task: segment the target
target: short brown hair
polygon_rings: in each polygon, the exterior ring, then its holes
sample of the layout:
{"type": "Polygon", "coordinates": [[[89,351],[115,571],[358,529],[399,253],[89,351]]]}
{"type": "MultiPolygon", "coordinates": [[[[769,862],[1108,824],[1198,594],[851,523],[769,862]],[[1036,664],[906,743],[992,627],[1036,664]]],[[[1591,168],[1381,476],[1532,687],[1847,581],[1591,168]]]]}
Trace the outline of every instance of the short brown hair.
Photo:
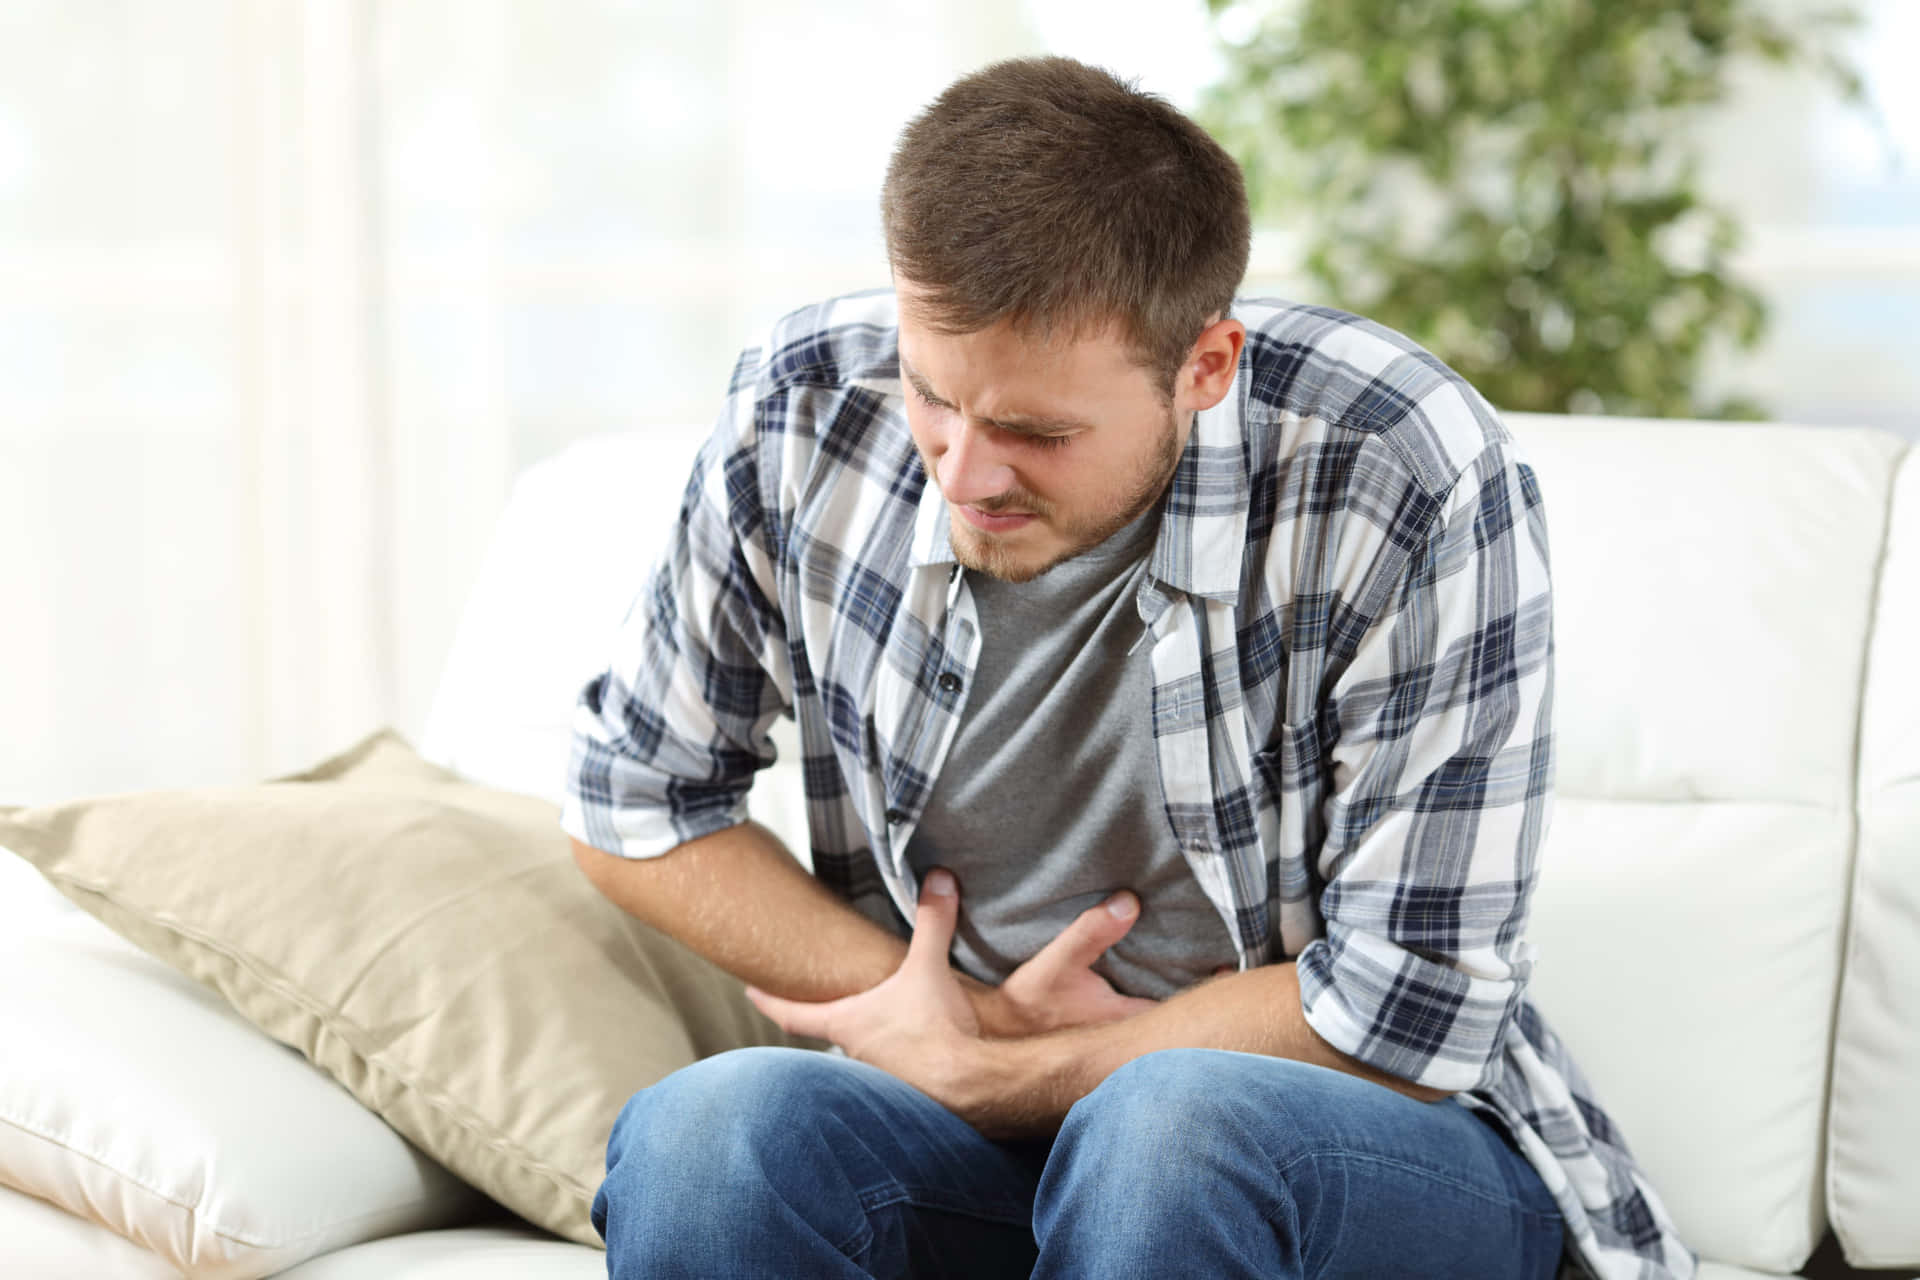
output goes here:
{"type": "Polygon", "coordinates": [[[932,325],[949,333],[971,333],[1005,319],[1043,335],[1059,330],[1076,337],[1116,322],[1164,394],[1170,396],[1181,364],[1210,317],[1226,314],[1247,268],[1251,221],[1240,167],[1210,135],[1164,100],[1104,71],[1061,56],[1000,61],[956,81],[905,128],[889,165],[881,198],[887,251],[895,272],[929,291],[932,325]]]}

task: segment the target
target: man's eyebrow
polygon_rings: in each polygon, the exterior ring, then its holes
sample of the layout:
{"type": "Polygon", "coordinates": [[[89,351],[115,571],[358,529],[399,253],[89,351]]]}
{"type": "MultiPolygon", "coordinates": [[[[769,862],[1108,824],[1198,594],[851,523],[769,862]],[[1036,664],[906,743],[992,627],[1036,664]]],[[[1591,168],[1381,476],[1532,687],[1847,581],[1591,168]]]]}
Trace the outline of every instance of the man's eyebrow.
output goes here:
{"type": "MultiPolygon", "coordinates": [[[[997,427],[1015,434],[1040,435],[1056,432],[1088,429],[1089,424],[1075,420],[1037,415],[1016,414],[996,419],[982,419],[997,427]]],[[[900,369],[908,381],[929,400],[946,407],[953,407],[933,391],[929,383],[900,355],[899,360],[900,369]]]]}
{"type": "Polygon", "coordinates": [[[927,398],[943,405],[948,403],[935,394],[924,378],[915,370],[911,368],[904,356],[899,356],[900,367],[907,380],[927,398]]]}

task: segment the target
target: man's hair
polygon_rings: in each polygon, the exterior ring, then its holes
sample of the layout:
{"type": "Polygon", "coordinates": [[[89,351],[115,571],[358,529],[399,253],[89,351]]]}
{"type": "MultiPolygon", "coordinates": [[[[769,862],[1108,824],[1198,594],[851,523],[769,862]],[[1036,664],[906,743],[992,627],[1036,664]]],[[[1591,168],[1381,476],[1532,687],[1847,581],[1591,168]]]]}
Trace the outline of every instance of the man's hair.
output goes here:
{"type": "Polygon", "coordinates": [[[955,82],[905,128],[890,162],[881,197],[887,251],[896,274],[927,290],[929,325],[946,333],[973,333],[1005,319],[1040,336],[1081,337],[1115,323],[1164,395],[1170,397],[1180,365],[1209,319],[1226,314],[1247,268],[1251,221],[1240,167],[1210,135],[1164,100],[1104,71],[1060,56],[1000,61],[955,82]]]}

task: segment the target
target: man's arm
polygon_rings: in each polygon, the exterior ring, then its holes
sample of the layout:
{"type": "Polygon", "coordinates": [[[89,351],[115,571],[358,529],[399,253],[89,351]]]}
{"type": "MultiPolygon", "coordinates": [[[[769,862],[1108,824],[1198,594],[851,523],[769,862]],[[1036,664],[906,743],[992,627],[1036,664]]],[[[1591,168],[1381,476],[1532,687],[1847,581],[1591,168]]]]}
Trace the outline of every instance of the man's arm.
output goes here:
{"type": "Polygon", "coordinates": [[[807,873],[772,832],[752,821],[686,842],[665,855],[644,859],[621,858],[572,839],[575,860],[592,883],[617,906],[754,986],[797,1000],[831,1000],[873,987],[898,968],[908,944],[854,910],[807,873]]]}
{"type": "MultiPolygon", "coordinates": [[[[776,835],[757,823],[747,822],[689,841],[658,857],[628,860],[570,838],[576,862],[599,891],[624,910],[758,989],[796,1001],[830,1001],[872,989],[899,969],[909,945],[834,896],[800,866],[776,835]]],[[[1107,1021],[1135,1014],[1154,1002],[1119,995],[1089,967],[1131,928],[1138,911],[1116,916],[1103,904],[1084,912],[1044,949],[995,988],[954,970],[951,975],[971,1002],[982,1035],[1014,1038],[1037,1030],[1107,1021]]]]}
{"type": "Polygon", "coordinates": [[[562,821],[578,865],[596,888],[622,909],[743,980],[806,998],[831,999],[873,986],[899,965],[906,943],[831,894],[796,861],[771,831],[742,817],[755,772],[773,759],[769,727],[794,701],[785,621],[777,610],[779,549],[768,539],[777,522],[762,506],[768,487],[758,483],[764,362],[761,348],[748,348],[737,365],[725,407],[694,463],[668,543],[614,636],[609,664],[582,691],[576,705],[562,821]]]}
{"type": "Polygon", "coordinates": [[[1122,1065],[1151,1051],[1183,1047],[1215,1048],[1287,1058],[1349,1073],[1426,1103],[1452,1096],[1446,1091],[1424,1087],[1382,1072],[1334,1048],[1307,1024],[1301,1008],[1297,970],[1291,961],[1212,978],[1185,990],[1148,1011],[1122,1022],[1072,1028],[1020,1040],[987,1042],[964,1079],[966,1089],[948,1104],[988,1137],[1014,1137],[1056,1132],[1069,1107],[1122,1065]]]}
{"type": "Polygon", "coordinates": [[[1352,1074],[1426,1103],[1451,1095],[1390,1075],[1334,1049],[1309,1026],[1301,1009],[1296,967],[1289,961],[1210,979],[1124,1020],[1078,1026],[1026,1037],[994,1039],[981,1034],[945,960],[959,910],[950,875],[936,870],[923,885],[912,941],[901,964],[885,981],[868,991],[827,1003],[793,1002],[750,987],[749,994],[759,1009],[788,1031],[838,1043],[854,1058],[881,1067],[925,1092],[989,1137],[1010,1138],[1054,1133],[1073,1104],[1126,1062],[1155,1050],[1186,1047],[1214,1048],[1285,1057],[1352,1074]]]}
{"type": "MultiPolygon", "coordinates": [[[[610,663],[578,697],[561,821],[585,875],[617,905],[737,976],[793,998],[832,999],[870,988],[898,967],[906,943],[832,895],[796,862],[769,831],[742,820],[754,772],[774,759],[768,729],[794,702],[785,620],[777,612],[779,556],[755,472],[762,422],[757,349],[744,352],[718,424],[696,459],[668,545],[616,633],[610,663]]],[[[1095,907],[999,988],[959,976],[986,1034],[1006,1036],[1126,1016],[1147,1003],[1121,996],[1085,967],[1131,926],[1132,913],[1121,920],[1095,907]]]]}

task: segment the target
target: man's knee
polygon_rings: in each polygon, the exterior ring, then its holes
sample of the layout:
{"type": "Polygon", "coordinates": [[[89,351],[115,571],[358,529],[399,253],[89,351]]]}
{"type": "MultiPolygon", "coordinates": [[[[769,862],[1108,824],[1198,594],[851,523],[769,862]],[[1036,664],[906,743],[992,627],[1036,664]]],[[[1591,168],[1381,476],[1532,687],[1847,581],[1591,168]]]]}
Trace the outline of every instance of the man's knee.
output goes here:
{"type": "Polygon", "coordinates": [[[1379,1099],[1377,1086],[1329,1068],[1285,1058],[1212,1049],[1182,1048],[1153,1052],[1127,1062],[1070,1109],[1062,1129],[1106,1145],[1151,1142],[1155,1144],[1201,1142],[1214,1147],[1257,1124],[1261,1145],[1269,1150],[1276,1141],[1312,1144],[1318,1139],[1306,1128],[1289,1125],[1290,1111],[1309,1117],[1379,1099]],[[1262,1105],[1261,1100],[1285,1099],[1287,1106],[1262,1105]]]}
{"type": "Polygon", "coordinates": [[[687,1066],[636,1092],[617,1115],[606,1147],[606,1177],[596,1195],[591,1217],[605,1239],[607,1218],[616,1211],[670,1221],[683,1203],[704,1209],[717,1192],[764,1184],[785,1164],[780,1153],[805,1139],[808,1118],[817,1115],[837,1061],[816,1051],[774,1047],[754,1047],[725,1052],[687,1066]]]}
{"type": "MultiPolygon", "coordinates": [[[[829,1159],[821,1135],[836,1098],[845,1095],[844,1062],[821,1052],[774,1047],[757,1047],[726,1052],[694,1063],[633,1094],[616,1118],[606,1148],[606,1176],[592,1201],[590,1220],[608,1245],[610,1275],[647,1275],[663,1269],[702,1274],[751,1274],[756,1268],[739,1222],[767,1223],[793,1216],[788,1209],[819,1217],[829,1208],[814,1186],[829,1159]]],[[[835,1239],[852,1233],[846,1225],[835,1239]]]]}
{"type": "MultiPolygon", "coordinates": [[[[1049,1160],[1041,1194],[1073,1187],[1078,1198],[1098,1187],[1109,1204],[1139,1194],[1165,1210],[1181,1198],[1180,1188],[1199,1189],[1244,1180],[1248,1168],[1274,1168],[1276,1126],[1285,1129],[1286,1116],[1249,1112],[1260,1105],[1241,1077],[1255,1066],[1247,1055],[1207,1049],[1173,1049],[1149,1053],[1124,1064],[1069,1110],[1049,1160]]],[[[1299,1075],[1298,1088],[1311,1094],[1320,1083],[1315,1066],[1262,1056],[1256,1066],[1270,1087],[1275,1075],[1299,1075]]]]}
{"type": "Polygon", "coordinates": [[[829,1055],[808,1050],[766,1046],[732,1050],[695,1062],[634,1093],[616,1117],[607,1147],[606,1166],[611,1176],[630,1154],[646,1165],[668,1160],[670,1167],[703,1163],[761,1149],[760,1140],[772,1128],[791,1128],[797,1118],[796,1101],[818,1102],[827,1091],[823,1086],[836,1065],[829,1055]]]}
{"type": "Polygon", "coordinates": [[[650,1202],[662,1196],[701,1196],[709,1186],[728,1186],[748,1171],[778,1162],[780,1151],[804,1139],[805,1122],[830,1101],[837,1060],[829,1054],[776,1046],[757,1046],[705,1057],[636,1092],[620,1110],[607,1140],[607,1185],[602,1191],[613,1196],[638,1196],[643,1183],[650,1202]],[[672,1169],[674,1176],[659,1178],[663,1169],[672,1169]]]}
{"type": "Polygon", "coordinates": [[[1235,1110],[1241,1104],[1231,1078],[1232,1055],[1217,1050],[1182,1048],[1151,1052],[1123,1064],[1069,1110],[1062,1127],[1062,1137],[1112,1150],[1145,1144],[1164,1152],[1167,1141],[1213,1134],[1224,1124],[1230,1124],[1235,1110]]]}

